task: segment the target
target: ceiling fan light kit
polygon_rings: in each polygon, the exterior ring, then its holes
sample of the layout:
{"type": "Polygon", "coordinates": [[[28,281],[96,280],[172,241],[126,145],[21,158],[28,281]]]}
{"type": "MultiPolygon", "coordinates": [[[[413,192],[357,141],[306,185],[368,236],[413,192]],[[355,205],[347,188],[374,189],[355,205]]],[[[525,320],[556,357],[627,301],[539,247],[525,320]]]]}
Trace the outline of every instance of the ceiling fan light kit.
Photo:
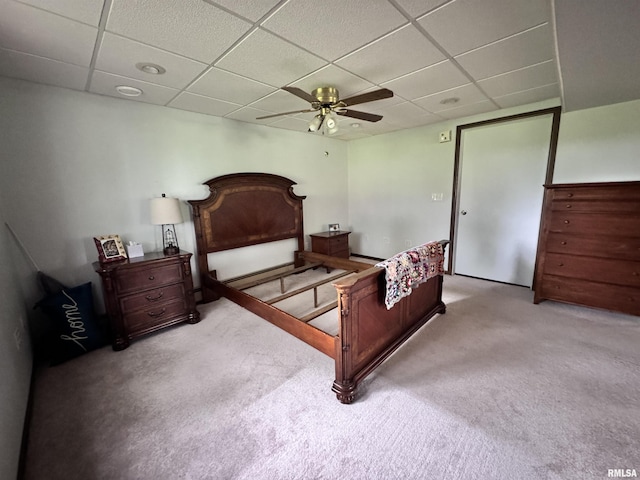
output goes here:
{"type": "Polygon", "coordinates": [[[338,131],[338,123],[336,115],[345,116],[371,122],[376,122],[384,118],[380,115],[347,109],[350,106],[393,97],[393,91],[384,88],[340,100],[338,88],[332,87],[320,87],[313,90],[310,94],[297,87],[282,87],[282,89],[310,103],[310,109],[293,111],[258,117],[256,119],[265,119],[285,115],[320,111],[308,124],[308,132],[321,131],[322,134],[332,135],[338,131]]]}

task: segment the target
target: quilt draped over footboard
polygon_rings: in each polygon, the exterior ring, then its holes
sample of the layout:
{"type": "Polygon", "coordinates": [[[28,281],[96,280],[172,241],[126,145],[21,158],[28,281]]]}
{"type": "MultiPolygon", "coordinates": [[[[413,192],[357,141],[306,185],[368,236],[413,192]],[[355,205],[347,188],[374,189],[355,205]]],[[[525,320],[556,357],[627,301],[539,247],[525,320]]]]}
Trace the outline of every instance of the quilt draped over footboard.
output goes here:
{"type": "Polygon", "coordinates": [[[434,241],[403,251],[384,261],[376,264],[376,267],[385,268],[386,288],[385,302],[386,308],[390,309],[403,298],[411,294],[413,288],[433,277],[444,273],[444,249],[442,243],[434,241]]]}

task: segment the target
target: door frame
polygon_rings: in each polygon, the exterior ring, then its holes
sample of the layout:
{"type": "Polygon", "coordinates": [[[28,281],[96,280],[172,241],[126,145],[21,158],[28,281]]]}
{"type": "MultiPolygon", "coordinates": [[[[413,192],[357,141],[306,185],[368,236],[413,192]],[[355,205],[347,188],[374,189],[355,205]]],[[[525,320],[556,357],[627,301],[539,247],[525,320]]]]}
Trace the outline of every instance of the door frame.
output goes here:
{"type": "Polygon", "coordinates": [[[552,114],[552,124],[547,161],[547,166],[545,178],[545,185],[553,183],[553,174],[555,165],[561,113],[562,107],[558,106],[535,111],[491,119],[457,126],[456,131],[453,183],[452,194],[452,202],[449,239],[450,239],[447,273],[454,274],[453,267],[455,252],[456,227],[458,218],[461,174],[460,170],[461,152],[461,141],[464,130],[493,124],[504,123],[521,119],[547,115],[552,114]]]}

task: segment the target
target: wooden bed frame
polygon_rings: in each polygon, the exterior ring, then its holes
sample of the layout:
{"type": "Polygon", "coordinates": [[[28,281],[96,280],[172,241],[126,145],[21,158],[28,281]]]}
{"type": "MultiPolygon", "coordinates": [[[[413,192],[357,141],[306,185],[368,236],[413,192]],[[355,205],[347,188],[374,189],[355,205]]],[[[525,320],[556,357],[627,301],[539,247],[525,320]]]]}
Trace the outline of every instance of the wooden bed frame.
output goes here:
{"type": "MultiPolygon", "coordinates": [[[[204,200],[191,201],[197,245],[197,259],[201,280],[203,302],[210,302],[224,296],[307,343],[335,360],[335,378],[332,389],[341,403],[350,403],[355,399],[359,383],[437,313],[445,313],[446,307],[442,300],[442,276],[438,275],[423,283],[388,311],[385,305],[385,270],[365,263],[304,251],[302,196],[297,196],[293,191],[294,182],[284,177],[263,173],[238,173],[215,178],[206,182],[211,194],[204,200]],[[355,273],[333,282],[337,295],[338,335],[331,335],[307,323],[309,318],[300,319],[274,306],[229,285],[229,281],[218,281],[216,271],[209,268],[208,253],[291,238],[298,239],[291,273],[320,266],[324,268],[344,270],[355,273]]],[[[316,316],[327,311],[327,307],[318,310],[316,316]]],[[[443,247],[449,242],[442,240],[443,247]]]]}

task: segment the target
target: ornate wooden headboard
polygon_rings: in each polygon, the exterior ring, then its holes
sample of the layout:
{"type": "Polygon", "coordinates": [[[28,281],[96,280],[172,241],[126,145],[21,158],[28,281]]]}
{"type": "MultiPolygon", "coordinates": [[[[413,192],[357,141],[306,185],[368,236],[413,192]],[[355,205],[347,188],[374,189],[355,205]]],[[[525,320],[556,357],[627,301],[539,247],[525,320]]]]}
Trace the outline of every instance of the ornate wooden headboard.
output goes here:
{"type": "Polygon", "coordinates": [[[188,201],[192,205],[197,246],[198,267],[202,276],[210,274],[207,259],[207,253],[215,252],[291,238],[298,238],[298,250],[304,250],[303,213],[302,200],[306,197],[293,194],[293,187],[296,183],[289,179],[278,175],[263,173],[237,173],[214,178],[206,182],[210,192],[206,199],[188,201]]]}

